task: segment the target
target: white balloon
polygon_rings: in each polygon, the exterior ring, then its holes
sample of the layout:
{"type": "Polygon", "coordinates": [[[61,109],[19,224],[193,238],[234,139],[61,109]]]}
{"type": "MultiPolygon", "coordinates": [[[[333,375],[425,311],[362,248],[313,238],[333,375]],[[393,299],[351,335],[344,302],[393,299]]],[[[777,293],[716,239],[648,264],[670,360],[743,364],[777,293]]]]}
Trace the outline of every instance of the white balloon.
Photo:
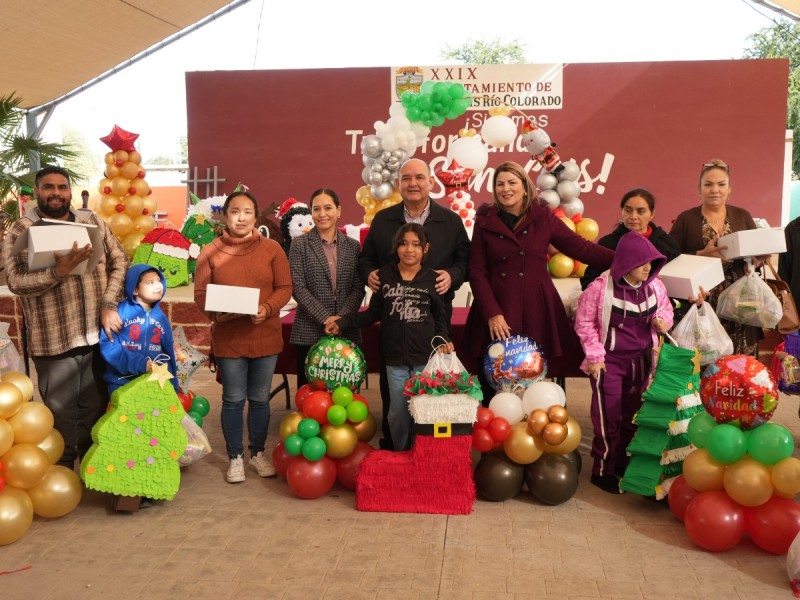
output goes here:
{"type": "Polygon", "coordinates": [[[554,175],[546,171],[542,170],[538,177],[536,181],[536,186],[541,190],[554,190],[558,183],[558,178],[554,175]]]}
{"type": "Polygon", "coordinates": [[[456,160],[462,167],[472,169],[475,173],[482,172],[488,161],[488,148],[482,143],[481,136],[474,136],[462,137],[454,141],[450,146],[448,153],[448,163],[452,160],[456,160]]]}
{"type": "Polygon", "coordinates": [[[574,214],[583,214],[584,210],[584,204],[579,198],[575,198],[567,202],[562,202],[561,207],[565,212],[566,216],[571,218],[574,214]]]}
{"type": "Polygon", "coordinates": [[[525,415],[520,397],[513,393],[509,392],[498,392],[492,399],[489,404],[489,408],[494,413],[495,417],[502,417],[506,419],[510,425],[521,422],[525,415]]]}
{"type": "Polygon", "coordinates": [[[415,122],[411,124],[411,130],[415,137],[416,142],[416,146],[422,146],[427,139],[431,129],[420,122],[415,122]]]}
{"type": "Polygon", "coordinates": [[[572,181],[577,181],[580,175],[580,168],[574,160],[569,160],[571,161],[563,162],[562,164],[564,168],[559,172],[558,179],[561,181],[567,180],[572,181]]]}
{"type": "Polygon", "coordinates": [[[561,180],[556,187],[557,192],[564,202],[568,202],[578,197],[580,193],[580,189],[574,181],[568,180],[561,180]]]}
{"type": "Polygon", "coordinates": [[[545,206],[551,210],[556,209],[561,203],[561,199],[557,192],[553,189],[547,189],[541,191],[539,195],[539,201],[540,205],[545,206]]]}
{"type": "Polygon", "coordinates": [[[528,386],[524,392],[521,405],[525,414],[528,415],[534,410],[539,409],[546,410],[554,405],[566,406],[566,398],[564,390],[560,386],[555,383],[547,381],[538,381],[528,386]]]}
{"type": "Polygon", "coordinates": [[[388,111],[391,117],[401,117],[399,116],[406,117],[406,110],[402,103],[397,102],[390,105],[389,111],[388,111]]]}
{"type": "Polygon", "coordinates": [[[482,138],[489,144],[499,148],[510,144],[516,139],[517,133],[517,128],[513,120],[507,116],[490,116],[484,123],[481,129],[482,138]]]}

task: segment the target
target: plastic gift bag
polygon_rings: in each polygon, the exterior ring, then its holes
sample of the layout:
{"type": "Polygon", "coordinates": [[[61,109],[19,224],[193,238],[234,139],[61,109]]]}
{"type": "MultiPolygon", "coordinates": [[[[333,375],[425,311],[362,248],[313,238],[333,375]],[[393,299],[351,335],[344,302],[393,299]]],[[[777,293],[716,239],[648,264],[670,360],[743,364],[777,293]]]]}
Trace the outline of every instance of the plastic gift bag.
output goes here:
{"type": "Polygon", "coordinates": [[[755,271],[751,270],[748,274],[739,279],[726,289],[721,292],[718,299],[716,312],[719,317],[743,324],[770,329],[774,329],[783,316],[783,308],[781,303],[764,280],[759,277],[755,271]]]}
{"type": "Polygon", "coordinates": [[[211,447],[207,437],[202,428],[188,415],[184,415],[181,422],[186,431],[188,440],[186,449],[183,454],[178,460],[179,466],[184,467],[192,465],[211,452],[211,447]]]}
{"type": "Polygon", "coordinates": [[[693,303],[683,318],[673,329],[671,335],[677,346],[689,349],[696,348],[700,354],[700,364],[704,365],[712,363],[722,357],[733,353],[733,343],[709,304],[705,303],[699,307],[693,303]]]}
{"type": "Polygon", "coordinates": [[[10,324],[3,321],[0,325],[0,372],[15,371],[24,372],[24,366],[13,342],[10,338],[8,333],[10,324]]]}

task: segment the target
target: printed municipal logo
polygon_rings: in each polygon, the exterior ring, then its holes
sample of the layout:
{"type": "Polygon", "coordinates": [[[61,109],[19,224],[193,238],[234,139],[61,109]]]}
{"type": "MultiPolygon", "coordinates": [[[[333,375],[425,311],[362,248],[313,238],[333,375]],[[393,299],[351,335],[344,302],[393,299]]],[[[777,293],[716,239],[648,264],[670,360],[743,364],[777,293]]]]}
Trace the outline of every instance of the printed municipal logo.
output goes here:
{"type": "Polygon", "coordinates": [[[403,92],[408,91],[415,93],[420,93],[421,86],[424,80],[423,68],[419,67],[400,67],[395,72],[395,91],[398,101],[403,92]]]}

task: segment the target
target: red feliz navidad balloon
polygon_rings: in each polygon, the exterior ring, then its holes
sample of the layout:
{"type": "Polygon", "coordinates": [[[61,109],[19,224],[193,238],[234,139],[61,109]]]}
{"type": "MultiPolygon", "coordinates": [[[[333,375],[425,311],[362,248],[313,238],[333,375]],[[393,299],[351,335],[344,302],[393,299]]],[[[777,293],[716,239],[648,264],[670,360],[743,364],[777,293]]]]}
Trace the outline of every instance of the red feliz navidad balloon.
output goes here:
{"type": "Polygon", "coordinates": [[[732,355],[723,358],[708,366],[701,380],[701,398],[706,409],[718,423],[738,424],[743,430],[751,429],[766,422],[771,418],[778,403],[778,391],[777,386],[768,368],[753,357],[744,355],[732,355]]]}

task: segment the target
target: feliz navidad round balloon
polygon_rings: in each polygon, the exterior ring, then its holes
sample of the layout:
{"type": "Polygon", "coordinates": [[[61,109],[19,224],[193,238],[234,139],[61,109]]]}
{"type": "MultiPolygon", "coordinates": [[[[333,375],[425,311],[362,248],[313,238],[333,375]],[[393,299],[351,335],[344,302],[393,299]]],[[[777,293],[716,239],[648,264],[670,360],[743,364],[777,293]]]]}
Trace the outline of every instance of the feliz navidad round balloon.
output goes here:
{"type": "Polygon", "coordinates": [[[719,423],[738,424],[742,430],[752,429],[766,422],[771,418],[778,403],[779,396],[777,386],[768,368],[752,356],[740,355],[731,355],[720,359],[708,366],[702,378],[700,391],[703,404],[710,415],[719,423]]]}
{"type": "Polygon", "coordinates": [[[366,361],[360,348],[352,341],[342,338],[331,336],[324,336],[309,351],[305,361],[305,371],[309,383],[315,388],[333,390],[341,386],[354,390],[358,388],[364,380],[366,372],[366,361]]]}
{"type": "Polygon", "coordinates": [[[508,338],[490,343],[484,351],[483,368],[486,379],[495,390],[513,390],[520,387],[525,388],[529,385],[544,378],[547,371],[547,366],[544,351],[538,343],[525,336],[513,335],[508,338]]]}

